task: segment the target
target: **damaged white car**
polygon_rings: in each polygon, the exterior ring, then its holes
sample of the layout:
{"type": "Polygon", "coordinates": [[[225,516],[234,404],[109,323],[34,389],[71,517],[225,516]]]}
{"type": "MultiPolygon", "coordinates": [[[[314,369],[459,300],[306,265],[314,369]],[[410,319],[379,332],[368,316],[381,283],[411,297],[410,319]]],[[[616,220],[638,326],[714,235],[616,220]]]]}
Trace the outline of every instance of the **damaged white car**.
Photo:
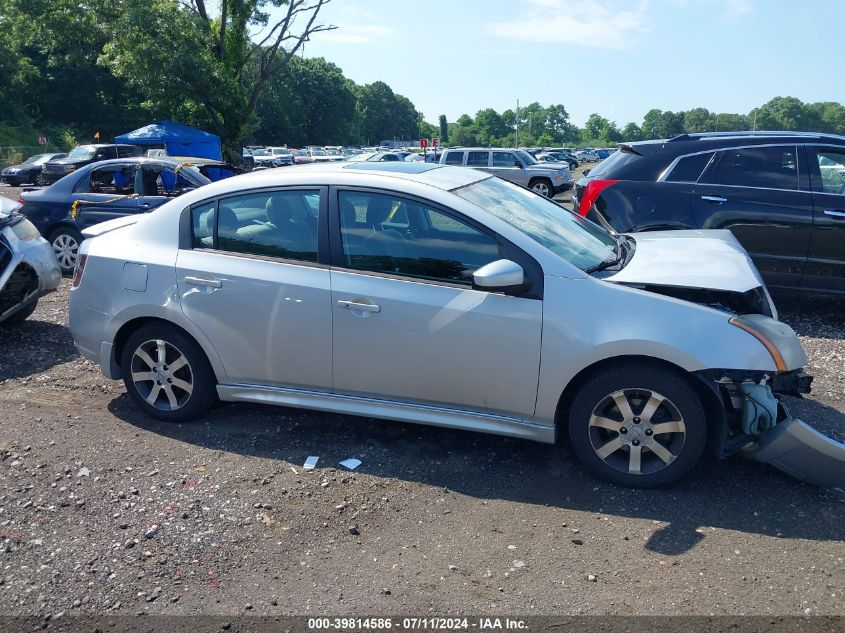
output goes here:
{"type": "Polygon", "coordinates": [[[20,205],[13,200],[0,196],[0,325],[7,326],[15,325],[23,321],[35,311],[39,297],[55,289],[61,281],[61,272],[54,252],[49,243],[43,239],[34,225],[16,211],[20,205]]]}
{"type": "Polygon", "coordinates": [[[528,190],[478,171],[434,164],[361,162],[250,174],[211,184],[167,203],[151,213],[108,222],[87,230],[70,298],[70,326],[77,348],[110,378],[123,380],[131,397],[146,413],[171,422],[197,418],[218,400],[276,404],[501,434],[545,442],[568,441],[585,466],[602,478],[629,486],[656,486],[676,480],[694,467],[708,445],[720,456],[750,451],[806,479],[837,486],[843,475],[841,447],[788,416],[776,397],[809,392],[811,378],[802,370],[807,360],[794,331],[779,321],[769,295],[748,256],[728,232],[614,235],[528,190]],[[810,473],[799,470],[811,457],[810,473]]]}

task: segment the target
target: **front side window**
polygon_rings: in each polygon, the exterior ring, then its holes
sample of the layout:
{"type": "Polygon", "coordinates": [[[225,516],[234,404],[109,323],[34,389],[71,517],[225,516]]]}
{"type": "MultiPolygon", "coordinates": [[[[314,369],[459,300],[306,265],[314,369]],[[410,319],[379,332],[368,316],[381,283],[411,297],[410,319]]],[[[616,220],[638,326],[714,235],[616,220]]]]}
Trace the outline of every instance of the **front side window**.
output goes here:
{"type": "Polygon", "coordinates": [[[467,161],[466,165],[469,167],[488,167],[488,152],[484,151],[469,151],[467,157],[467,161]]]}
{"type": "Polygon", "coordinates": [[[529,190],[498,178],[489,178],[455,189],[452,193],[474,204],[509,224],[549,250],[582,270],[587,270],[612,256],[616,245],[614,238],[601,228],[578,215],[568,211],[552,201],[529,190]]]}
{"type": "Polygon", "coordinates": [[[341,191],[339,197],[344,264],[350,269],[394,274],[433,281],[471,285],[473,271],[499,258],[499,245],[495,239],[457,217],[417,201],[388,194],[349,192],[341,191]]]}
{"type": "Polygon", "coordinates": [[[123,166],[122,165],[96,168],[80,179],[75,188],[75,193],[87,193],[104,194],[120,196],[135,194],[135,179],[138,167],[134,165],[123,166]]]}
{"type": "Polygon", "coordinates": [[[448,152],[444,161],[445,164],[456,165],[463,165],[463,160],[464,152],[448,152]]]}
{"type": "Polygon", "coordinates": [[[699,181],[710,184],[796,190],[798,190],[798,178],[797,155],[795,146],[783,146],[781,147],[759,147],[723,150],[722,157],[711,163],[699,181]]]}
{"type": "Polygon", "coordinates": [[[312,262],[318,261],[318,223],[320,204],[320,191],[285,191],[259,192],[221,199],[214,205],[200,205],[192,209],[193,243],[195,248],[209,248],[209,236],[213,248],[234,253],[274,257],[312,262]]]}
{"type": "Polygon", "coordinates": [[[150,196],[156,196],[175,197],[191,189],[196,188],[195,184],[184,175],[184,168],[177,171],[173,168],[158,166],[144,166],[142,170],[143,195],[150,196]]]}
{"type": "Polygon", "coordinates": [[[681,158],[666,178],[667,182],[697,182],[702,173],[714,156],[714,152],[708,152],[710,153],[698,154],[681,158]]]}
{"type": "Polygon", "coordinates": [[[827,149],[819,148],[816,152],[816,158],[820,173],[820,187],[815,187],[824,193],[845,194],[845,150],[827,149]]]}
{"type": "Polygon", "coordinates": [[[517,162],[516,157],[510,152],[494,152],[492,154],[492,166],[501,168],[508,167],[514,167],[517,162]]]}
{"type": "Polygon", "coordinates": [[[94,157],[96,153],[96,147],[88,145],[83,146],[78,146],[72,149],[68,155],[68,158],[81,159],[90,159],[94,157]]]}

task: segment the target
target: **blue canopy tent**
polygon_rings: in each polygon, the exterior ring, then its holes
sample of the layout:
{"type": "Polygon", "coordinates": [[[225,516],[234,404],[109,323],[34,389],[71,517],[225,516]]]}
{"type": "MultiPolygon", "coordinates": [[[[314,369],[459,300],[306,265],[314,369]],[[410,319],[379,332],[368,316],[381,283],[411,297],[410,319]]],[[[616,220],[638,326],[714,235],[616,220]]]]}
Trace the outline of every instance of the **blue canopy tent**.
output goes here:
{"type": "Polygon", "coordinates": [[[163,120],[115,137],[114,142],[143,146],[164,146],[169,156],[193,156],[220,160],[222,158],[220,140],[218,136],[191,127],[186,125],[168,120],[163,120]]]}

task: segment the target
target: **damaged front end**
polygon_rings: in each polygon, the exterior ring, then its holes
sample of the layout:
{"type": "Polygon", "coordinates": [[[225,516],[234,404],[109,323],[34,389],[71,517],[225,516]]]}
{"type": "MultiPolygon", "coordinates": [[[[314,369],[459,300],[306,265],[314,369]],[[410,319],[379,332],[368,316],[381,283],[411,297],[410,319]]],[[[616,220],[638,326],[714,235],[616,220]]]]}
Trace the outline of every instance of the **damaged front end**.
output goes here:
{"type": "Polygon", "coordinates": [[[770,464],[800,480],[823,487],[845,487],[845,445],[817,431],[799,419],[791,417],[779,396],[786,395],[799,397],[810,392],[812,377],[801,370],[773,373],[758,371],[708,370],[701,376],[717,388],[724,404],[726,421],[717,451],[721,457],[737,453],[770,464]]]}
{"type": "Polygon", "coordinates": [[[57,287],[61,280],[61,272],[52,248],[31,223],[18,213],[0,215],[0,323],[10,323],[20,320],[33,310],[39,297],[57,287]]]}

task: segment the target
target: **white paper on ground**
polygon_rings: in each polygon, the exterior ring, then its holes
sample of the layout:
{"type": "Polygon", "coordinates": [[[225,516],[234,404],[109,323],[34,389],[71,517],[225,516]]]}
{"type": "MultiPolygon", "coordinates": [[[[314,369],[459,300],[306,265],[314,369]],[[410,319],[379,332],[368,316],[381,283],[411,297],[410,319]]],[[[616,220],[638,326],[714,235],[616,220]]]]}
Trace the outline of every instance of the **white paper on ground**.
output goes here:
{"type": "Polygon", "coordinates": [[[340,465],[345,467],[351,470],[353,470],[359,466],[363,462],[355,458],[349,458],[339,463],[340,465]]]}
{"type": "Polygon", "coordinates": [[[315,467],[319,459],[319,456],[309,456],[306,460],[303,466],[304,470],[313,470],[315,467]]]}

